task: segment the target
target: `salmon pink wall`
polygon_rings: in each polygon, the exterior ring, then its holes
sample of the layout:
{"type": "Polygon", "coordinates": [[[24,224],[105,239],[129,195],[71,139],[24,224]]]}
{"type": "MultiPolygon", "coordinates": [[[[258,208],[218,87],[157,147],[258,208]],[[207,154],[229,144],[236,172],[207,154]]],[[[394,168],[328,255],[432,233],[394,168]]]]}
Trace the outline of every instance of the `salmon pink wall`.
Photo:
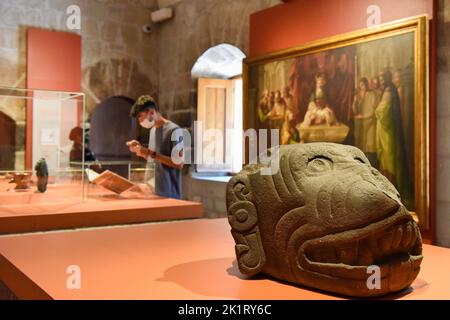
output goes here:
{"type": "Polygon", "coordinates": [[[366,28],[368,19],[367,8],[371,5],[378,5],[381,10],[381,24],[409,17],[427,13],[432,20],[433,16],[433,0],[312,0],[292,0],[280,5],[253,14],[250,18],[250,56],[255,56],[288,48],[318,39],[366,28]]]}
{"type": "MultiPolygon", "coordinates": [[[[27,28],[27,88],[32,89],[38,89],[77,92],[81,92],[81,37],[75,34],[35,28],[27,28]]],[[[32,105],[27,103],[26,155],[26,166],[29,170],[32,166],[32,105]]]]}
{"type": "Polygon", "coordinates": [[[40,89],[56,90],[78,92],[81,90],[81,37],[75,34],[64,32],[57,32],[48,30],[33,28],[27,29],[27,88],[40,89]]]}

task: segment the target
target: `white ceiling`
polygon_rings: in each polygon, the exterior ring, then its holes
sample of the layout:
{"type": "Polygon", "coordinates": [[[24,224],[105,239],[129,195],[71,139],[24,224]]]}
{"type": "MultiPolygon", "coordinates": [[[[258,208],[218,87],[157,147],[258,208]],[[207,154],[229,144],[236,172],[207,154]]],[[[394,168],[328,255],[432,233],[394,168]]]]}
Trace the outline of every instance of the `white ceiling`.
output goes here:
{"type": "Polygon", "coordinates": [[[193,78],[205,77],[210,78],[218,78],[227,79],[242,74],[242,62],[246,55],[238,48],[229,44],[222,44],[217,46],[210,48],[201,55],[196,62],[191,70],[191,74],[193,78]]]}

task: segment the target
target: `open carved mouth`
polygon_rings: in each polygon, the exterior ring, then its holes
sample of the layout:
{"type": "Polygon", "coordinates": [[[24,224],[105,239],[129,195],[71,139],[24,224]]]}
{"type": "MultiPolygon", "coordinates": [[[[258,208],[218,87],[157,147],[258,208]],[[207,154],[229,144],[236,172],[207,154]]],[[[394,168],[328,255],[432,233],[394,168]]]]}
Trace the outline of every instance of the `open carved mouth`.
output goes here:
{"type": "Polygon", "coordinates": [[[306,269],[335,277],[348,278],[358,280],[368,279],[367,266],[376,265],[380,267],[382,277],[394,276],[394,273],[409,271],[414,272],[419,269],[422,258],[422,251],[420,235],[418,228],[410,216],[406,214],[400,209],[397,213],[383,220],[359,229],[345,231],[306,241],[300,248],[299,261],[306,269]]]}

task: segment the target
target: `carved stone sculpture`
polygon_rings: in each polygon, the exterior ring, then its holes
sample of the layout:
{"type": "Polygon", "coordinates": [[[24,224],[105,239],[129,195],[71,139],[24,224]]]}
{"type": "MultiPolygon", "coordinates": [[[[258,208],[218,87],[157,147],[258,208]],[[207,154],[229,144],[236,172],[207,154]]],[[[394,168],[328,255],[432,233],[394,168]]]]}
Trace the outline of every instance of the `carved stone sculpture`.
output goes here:
{"type": "Polygon", "coordinates": [[[328,143],[312,143],[280,146],[278,160],[280,169],[274,174],[265,176],[260,169],[265,166],[258,164],[246,166],[240,173],[231,179],[227,187],[227,200],[228,218],[236,244],[235,248],[239,269],[243,274],[250,275],[262,273],[281,280],[343,295],[359,297],[378,296],[406,289],[418,275],[422,258],[422,244],[420,232],[412,216],[402,204],[399,194],[393,185],[371,165],[363,152],[354,147],[328,143]],[[373,270],[371,266],[378,266],[380,273],[380,288],[368,285],[373,270]]]}
{"type": "Polygon", "coordinates": [[[38,180],[37,183],[37,187],[39,192],[43,193],[47,190],[48,176],[48,167],[46,162],[44,158],[42,158],[36,163],[35,167],[36,175],[38,180]]]}

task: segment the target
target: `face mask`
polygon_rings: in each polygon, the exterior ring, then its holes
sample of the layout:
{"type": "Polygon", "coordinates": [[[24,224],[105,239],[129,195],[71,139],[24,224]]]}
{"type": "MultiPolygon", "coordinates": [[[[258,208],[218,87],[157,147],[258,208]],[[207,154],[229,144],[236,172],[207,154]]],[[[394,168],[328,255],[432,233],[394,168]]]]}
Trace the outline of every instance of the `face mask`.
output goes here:
{"type": "Polygon", "coordinates": [[[147,119],[145,119],[141,122],[140,123],[141,126],[147,129],[148,129],[152,128],[155,124],[155,121],[153,120],[151,121],[146,118],[147,119]]]}

